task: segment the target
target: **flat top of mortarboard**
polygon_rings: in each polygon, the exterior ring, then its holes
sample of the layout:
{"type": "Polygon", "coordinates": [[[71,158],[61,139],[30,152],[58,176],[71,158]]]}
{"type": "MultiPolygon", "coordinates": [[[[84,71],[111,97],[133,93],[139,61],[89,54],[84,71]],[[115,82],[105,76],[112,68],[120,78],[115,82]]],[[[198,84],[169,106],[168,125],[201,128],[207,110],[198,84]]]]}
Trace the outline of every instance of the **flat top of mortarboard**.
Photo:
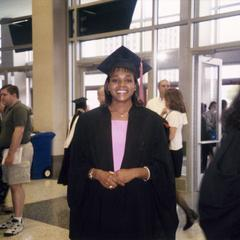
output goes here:
{"type": "Polygon", "coordinates": [[[72,100],[73,103],[78,104],[82,103],[86,103],[87,98],[83,97],[79,97],[81,98],[78,98],[74,100],[72,100]]]}
{"type": "MultiPolygon", "coordinates": [[[[133,52],[131,51],[127,48],[123,46],[122,46],[116,50],[103,61],[98,67],[99,70],[108,75],[117,67],[121,67],[126,68],[131,70],[135,73],[137,78],[139,78],[140,74],[140,68],[141,58],[133,52]]],[[[151,66],[146,63],[147,62],[142,61],[143,67],[143,74],[151,70],[151,66]]]]}

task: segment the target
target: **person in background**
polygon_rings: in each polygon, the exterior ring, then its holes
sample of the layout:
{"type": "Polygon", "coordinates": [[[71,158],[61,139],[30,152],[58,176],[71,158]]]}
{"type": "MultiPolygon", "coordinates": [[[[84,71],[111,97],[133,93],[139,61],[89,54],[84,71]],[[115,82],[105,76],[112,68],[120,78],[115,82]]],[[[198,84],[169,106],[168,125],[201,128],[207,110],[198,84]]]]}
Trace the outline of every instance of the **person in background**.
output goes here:
{"type": "MultiPolygon", "coordinates": [[[[224,118],[225,113],[227,109],[228,105],[227,101],[224,99],[222,99],[221,104],[222,109],[221,118],[224,118]]],[[[222,135],[223,135],[225,131],[222,125],[222,135]]]]}
{"type": "Polygon", "coordinates": [[[227,108],[228,104],[226,100],[224,99],[222,99],[221,104],[222,110],[222,114],[227,108]]]}
{"type": "Polygon", "coordinates": [[[207,129],[207,130],[209,134],[209,140],[215,140],[217,136],[216,137],[216,132],[217,116],[217,105],[216,101],[212,101],[209,105],[208,110],[203,115],[206,121],[207,129]]]}
{"type": "MultiPolygon", "coordinates": [[[[204,172],[207,167],[209,162],[212,160],[213,156],[213,148],[212,144],[206,143],[208,144],[202,144],[201,147],[201,173],[205,173],[204,172]]],[[[210,138],[210,134],[207,128],[207,124],[205,116],[206,110],[206,105],[205,103],[201,103],[201,141],[208,141],[210,138]]]]}
{"type": "Polygon", "coordinates": [[[170,87],[169,81],[165,79],[163,79],[158,83],[159,97],[157,97],[150,99],[147,103],[146,107],[151,110],[157,113],[161,116],[162,114],[166,112],[166,106],[164,97],[165,95],[166,90],[170,87]]]}
{"type": "Polygon", "coordinates": [[[235,240],[240,239],[240,159],[240,112],[240,91],[238,93],[230,106],[226,111],[222,119],[225,132],[220,145],[217,149],[213,160],[205,172],[201,183],[199,195],[199,205],[198,203],[200,219],[200,225],[206,237],[206,239],[211,240],[219,239],[224,240],[235,240]]]}
{"type": "Polygon", "coordinates": [[[5,160],[4,165],[2,165],[3,175],[3,179],[10,187],[14,211],[14,216],[12,216],[4,223],[0,224],[0,229],[6,229],[3,236],[12,236],[21,232],[24,228],[23,217],[25,194],[22,184],[30,182],[30,172],[33,154],[33,147],[30,140],[32,127],[31,122],[31,112],[28,107],[20,102],[19,97],[19,91],[17,86],[9,84],[2,87],[0,91],[1,99],[5,106],[0,135],[0,148],[4,150],[8,149],[5,160]],[[18,152],[19,154],[18,159],[20,163],[14,165],[14,161],[16,158],[18,152]]]}
{"type": "MultiPolygon", "coordinates": [[[[178,89],[172,88],[168,88],[165,93],[165,100],[167,109],[168,109],[166,113],[163,113],[162,117],[166,119],[169,125],[170,129],[169,138],[170,142],[169,146],[175,174],[175,178],[181,177],[182,168],[183,162],[183,143],[182,132],[183,126],[187,124],[187,118],[185,105],[183,99],[182,93],[178,89]]],[[[177,200],[177,204],[182,208],[186,216],[186,223],[182,230],[186,230],[190,228],[198,217],[197,213],[192,209],[190,208],[184,199],[181,195],[179,191],[176,191],[177,200]]]]}
{"type": "MultiPolygon", "coordinates": [[[[138,85],[137,79],[140,75],[139,68],[142,60],[134,53],[122,46],[115,51],[100,64],[98,68],[108,75],[105,85],[106,104],[84,114],[78,121],[72,144],[68,190],[68,202],[70,209],[70,239],[75,240],[79,239],[110,240],[144,240],[163,239],[167,240],[174,239],[178,223],[176,208],[175,183],[168,145],[161,118],[155,113],[139,105],[136,92],[138,85]]],[[[143,61],[143,68],[141,72],[145,73],[152,68],[143,61]]]]}
{"type": "Polygon", "coordinates": [[[97,95],[100,106],[105,104],[105,99],[104,86],[102,86],[98,89],[97,94],[97,95]]]}
{"type": "Polygon", "coordinates": [[[68,130],[67,137],[64,144],[64,153],[63,160],[60,172],[58,179],[58,184],[68,185],[68,173],[69,169],[70,153],[71,144],[77,122],[80,116],[87,111],[87,98],[83,97],[71,101],[74,103],[75,103],[75,113],[73,117],[70,122],[68,130]]]}
{"type": "MultiPolygon", "coordinates": [[[[12,209],[6,206],[5,203],[9,188],[8,184],[4,183],[2,179],[2,166],[0,166],[0,214],[7,214],[12,213],[12,209]]],[[[0,133],[1,131],[1,126],[2,116],[4,112],[5,107],[2,102],[1,99],[1,94],[0,96],[0,133]]],[[[0,153],[0,164],[2,159],[2,158],[1,154],[0,153]]],[[[2,152],[0,148],[0,152],[1,153],[1,151],[2,152]]]]}

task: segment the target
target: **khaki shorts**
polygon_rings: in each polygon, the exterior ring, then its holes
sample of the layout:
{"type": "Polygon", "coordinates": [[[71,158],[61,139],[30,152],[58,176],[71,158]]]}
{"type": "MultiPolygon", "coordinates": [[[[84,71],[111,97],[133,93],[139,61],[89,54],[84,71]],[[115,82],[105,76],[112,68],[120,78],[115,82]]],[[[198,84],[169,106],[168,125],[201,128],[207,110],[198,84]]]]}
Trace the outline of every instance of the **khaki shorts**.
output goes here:
{"type": "Polygon", "coordinates": [[[9,166],[2,165],[3,177],[3,181],[7,183],[9,184],[7,185],[12,185],[17,184],[30,182],[30,174],[33,155],[33,147],[31,142],[28,142],[30,143],[20,145],[23,147],[22,158],[22,163],[9,166]]]}

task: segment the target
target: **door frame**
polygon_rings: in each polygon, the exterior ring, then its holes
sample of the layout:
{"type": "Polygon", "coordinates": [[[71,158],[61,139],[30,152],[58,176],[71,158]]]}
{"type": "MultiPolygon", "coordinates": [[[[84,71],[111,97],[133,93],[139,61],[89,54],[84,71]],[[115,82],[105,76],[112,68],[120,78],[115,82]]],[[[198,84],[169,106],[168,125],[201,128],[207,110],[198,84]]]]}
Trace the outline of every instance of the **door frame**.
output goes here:
{"type": "Polygon", "coordinates": [[[196,82],[195,87],[198,89],[195,89],[195,93],[197,93],[195,108],[196,109],[195,116],[196,129],[195,133],[194,142],[195,148],[194,146],[195,151],[194,156],[195,154],[195,161],[196,171],[193,172],[197,175],[193,178],[195,179],[194,184],[194,191],[199,191],[200,184],[202,179],[203,175],[201,172],[201,145],[203,144],[216,143],[216,145],[218,145],[221,139],[221,129],[222,129],[221,125],[221,121],[217,121],[217,128],[218,132],[217,139],[215,140],[201,140],[201,104],[202,88],[203,70],[206,65],[217,67],[217,77],[218,81],[217,92],[217,99],[216,99],[218,103],[217,115],[218,113],[217,119],[221,120],[220,119],[221,113],[221,98],[222,76],[222,59],[199,55],[195,55],[195,59],[196,57],[197,59],[195,66],[196,71],[197,69],[197,74],[195,74],[196,80],[196,82]]]}

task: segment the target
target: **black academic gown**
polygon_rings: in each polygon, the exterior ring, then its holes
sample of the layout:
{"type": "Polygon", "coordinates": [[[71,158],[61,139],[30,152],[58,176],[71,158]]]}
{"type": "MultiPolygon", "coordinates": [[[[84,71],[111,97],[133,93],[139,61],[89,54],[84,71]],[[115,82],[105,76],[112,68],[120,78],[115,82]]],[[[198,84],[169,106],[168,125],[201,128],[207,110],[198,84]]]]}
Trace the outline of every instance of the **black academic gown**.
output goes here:
{"type": "Polygon", "coordinates": [[[199,204],[200,224],[208,240],[221,240],[240,239],[240,156],[240,130],[234,129],[223,137],[221,144],[216,153],[215,159],[209,166],[202,180],[200,191],[199,204]]]}
{"type": "Polygon", "coordinates": [[[98,240],[140,240],[163,239],[175,239],[175,233],[178,223],[176,211],[175,182],[167,141],[162,123],[160,117],[155,113],[143,107],[132,107],[129,113],[125,152],[121,168],[130,168],[147,166],[150,170],[151,174],[151,179],[146,182],[140,179],[136,179],[128,183],[123,187],[118,187],[112,190],[106,189],[97,181],[88,179],[88,173],[91,168],[97,168],[109,171],[113,171],[113,160],[111,132],[111,115],[107,107],[100,107],[84,114],[79,120],[76,129],[72,144],[69,178],[68,193],[68,202],[70,209],[70,239],[98,240]]]}
{"type": "MultiPolygon", "coordinates": [[[[68,175],[69,169],[70,163],[69,165],[70,159],[71,143],[70,144],[68,148],[64,148],[64,152],[62,164],[59,174],[58,179],[58,184],[68,185],[68,175]]],[[[77,117],[83,114],[83,112],[79,111],[77,111],[74,115],[71,121],[70,126],[68,131],[69,133],[72,128],[72,126],[74,122],[77,117]]]]}

